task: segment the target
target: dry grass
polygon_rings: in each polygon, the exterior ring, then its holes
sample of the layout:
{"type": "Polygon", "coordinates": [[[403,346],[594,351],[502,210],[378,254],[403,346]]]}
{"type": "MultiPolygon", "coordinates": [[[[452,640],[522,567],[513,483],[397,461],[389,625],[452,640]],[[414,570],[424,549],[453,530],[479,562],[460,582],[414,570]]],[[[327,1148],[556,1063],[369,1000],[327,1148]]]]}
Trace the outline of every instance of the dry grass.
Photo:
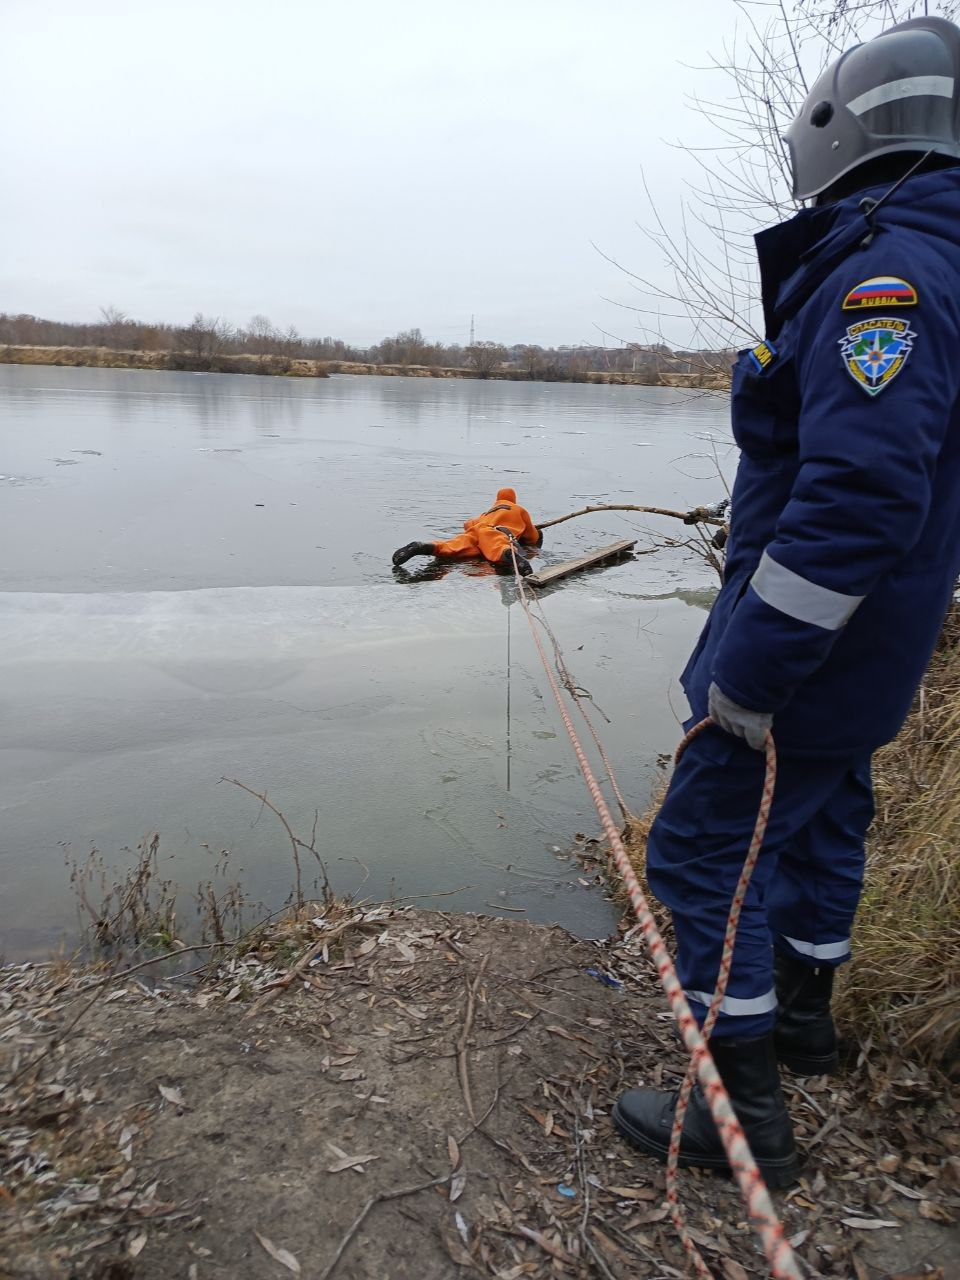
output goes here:
{"type": "Polygon", "coordinates": [[[873,766],[877,816],[869,838],[866,885],[855,928],[853,958],[845,968],[838,1009],[843,1022],[857,1032],[925,1059],[947,1062],[960,1045],[960,792],[960,609],[955,607],[948,619],[913,710],[898,738],[878,753],[873,766]]]}
{"type": "Polygon", "coordinates": [[[326,361],[277,355],[230,354],[216,353],[201,355],[180,351],[123,351],[100,347],[56,347],[0,345],[0,363],[27,365],[170,371],[207,372],[322,378],[330,375],[326,361]]]}

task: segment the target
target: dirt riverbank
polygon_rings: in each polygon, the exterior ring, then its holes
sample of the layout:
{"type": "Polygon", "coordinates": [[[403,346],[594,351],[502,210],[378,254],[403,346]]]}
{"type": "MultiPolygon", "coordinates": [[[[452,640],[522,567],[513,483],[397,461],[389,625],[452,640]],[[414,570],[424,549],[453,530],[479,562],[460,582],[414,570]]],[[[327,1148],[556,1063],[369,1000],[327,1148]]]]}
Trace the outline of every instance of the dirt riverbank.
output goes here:
{"type": "MultiPolygon", "coordinates": [[[[324,361],[269,355],[220,355],[200,356],[185,352],[143,351],[121,351],[105,348],[24,346],[0,345],[0,363],[30,365],[200,372],[238,373],[296,377],[326,377],[333,373],[344,374],[452,379],[475,379],[480,376],[472,369],[436,366],[380,364],[345,361],[324,361]]],[[[607,371],[587,371],[569,376],[550,376],[549,381],[615,385],[662,386],[722,391],[729,388],[729,377],[720,373],[688,374],[665,372],[632,373],[607,371]]],[[[529,375],[520,369],[499,369],[483,375],[490,380],[530,381],[529,375]]]]}
{"type": "MultiPolygon", "coordinates": [[[[82,966],[10,966],[0,971],[0,1158],[0,1276],[148,1280],[302,1276],[309,1279],[500,1277],[678,1277],[684,1264],[664,1207],[662,1170],[621,1143],[610,1126],[609,1109],[620,1088],[636,1082],[677,1085],[684,1065],[654,974],[634,935],[594,943],[521,922],[384,907],[335,907],[262,932],[207,974],[159,982],[148,968],[124,975],[82,966]],[[276,985],[299,959],[301,966],[287,987],[276,985]]],[[[960,1095],[941,1078],[867,1053],[853,1054],[840,1081],[794,1080],[787,1093],[805,1163],[802,1185],[776,1198],[786,1229],[813,1277],[960,1276],[960,1095]]],[[[715,1275],[730,1280],[767,1274],[732,1182],[688,1172],[681,1183],[690,1221],[715,1275]]],[[[183,968],[206,959],[196,953],[180,957],[183,968]]]]}

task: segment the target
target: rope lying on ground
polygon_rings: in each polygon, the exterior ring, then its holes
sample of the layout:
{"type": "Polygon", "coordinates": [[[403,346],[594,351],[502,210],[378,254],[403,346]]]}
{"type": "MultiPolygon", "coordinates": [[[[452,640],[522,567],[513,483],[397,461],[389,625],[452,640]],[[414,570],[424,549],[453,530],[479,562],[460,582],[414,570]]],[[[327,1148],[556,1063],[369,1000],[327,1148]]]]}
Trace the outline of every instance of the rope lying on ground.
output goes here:
{"type": "MultiPolygon", "coordinates": [[[[671,959],[641,889],[611,814],[578,738],[542,644],[517,563],[516,546],[511,537],[511,551],[518,594],[536,646],[579,765],[647,945],[691,1060],[678,1103],[678,1115],[671,1141],[667,1170],[668,1192],[672,1220],[699,1275],[709,1280],[710,1274],[684,1224],[676,1190],[677,1159],[683,1116],[679,1102],[686,1103],[694,1077],[698,1078],[734,1174],[742,1192],[752,1223],[760,1236],[773,1280],[802,1280],[802,1274],[775,1211],[767,1189],[708,1048],[707,1041],[693,1017],[671,959]]],[[[769,813],[776,770],[776,758],[772,735],[767,734],[767,772],[758,822],[731,908],[718,982],[704,1029],[708,1037],[728,982],[736,929],[746,887],[758,856],[769,813]]],[[[709,724],[709,720],[696,725],[681,745],[680,752],[709,724]]]]}

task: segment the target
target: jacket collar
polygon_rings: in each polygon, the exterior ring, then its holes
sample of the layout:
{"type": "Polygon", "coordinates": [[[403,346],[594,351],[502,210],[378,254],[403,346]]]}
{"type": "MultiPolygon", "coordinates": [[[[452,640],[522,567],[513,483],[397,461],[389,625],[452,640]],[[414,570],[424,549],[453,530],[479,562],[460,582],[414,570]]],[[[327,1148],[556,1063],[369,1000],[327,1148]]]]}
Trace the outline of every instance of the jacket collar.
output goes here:
{"type": "Polygon", "coordinates": [[[887,200],[890,187],[870,188],[829,206],[803,209],[783,223],[760,232],[755,238],[760,269],[762,302],[767,334],[774,338],[787,318],[794,314],[841,261],[872,240],[872,235],[882,235],[886,226],[905,226],[958,243],[957,227],[960,216],[960,169],[955,168],[912,177],[887,200]],[[865,214],[860,205],[865,198],[881,203],[875,215],[865,214]]]}

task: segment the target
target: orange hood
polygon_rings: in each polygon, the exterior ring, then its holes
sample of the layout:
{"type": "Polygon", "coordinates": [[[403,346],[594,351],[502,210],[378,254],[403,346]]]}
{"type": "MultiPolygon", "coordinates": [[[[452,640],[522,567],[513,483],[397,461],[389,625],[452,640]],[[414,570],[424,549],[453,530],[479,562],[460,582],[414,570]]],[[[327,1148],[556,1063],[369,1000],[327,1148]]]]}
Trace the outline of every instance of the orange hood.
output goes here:
{"type": "Polygon", "coordinates": [[[517,503],[516,491],[510,487],[504,487],[498,490],[496,497],[496,502],[507,501],[505,502],[517,503]]]}

